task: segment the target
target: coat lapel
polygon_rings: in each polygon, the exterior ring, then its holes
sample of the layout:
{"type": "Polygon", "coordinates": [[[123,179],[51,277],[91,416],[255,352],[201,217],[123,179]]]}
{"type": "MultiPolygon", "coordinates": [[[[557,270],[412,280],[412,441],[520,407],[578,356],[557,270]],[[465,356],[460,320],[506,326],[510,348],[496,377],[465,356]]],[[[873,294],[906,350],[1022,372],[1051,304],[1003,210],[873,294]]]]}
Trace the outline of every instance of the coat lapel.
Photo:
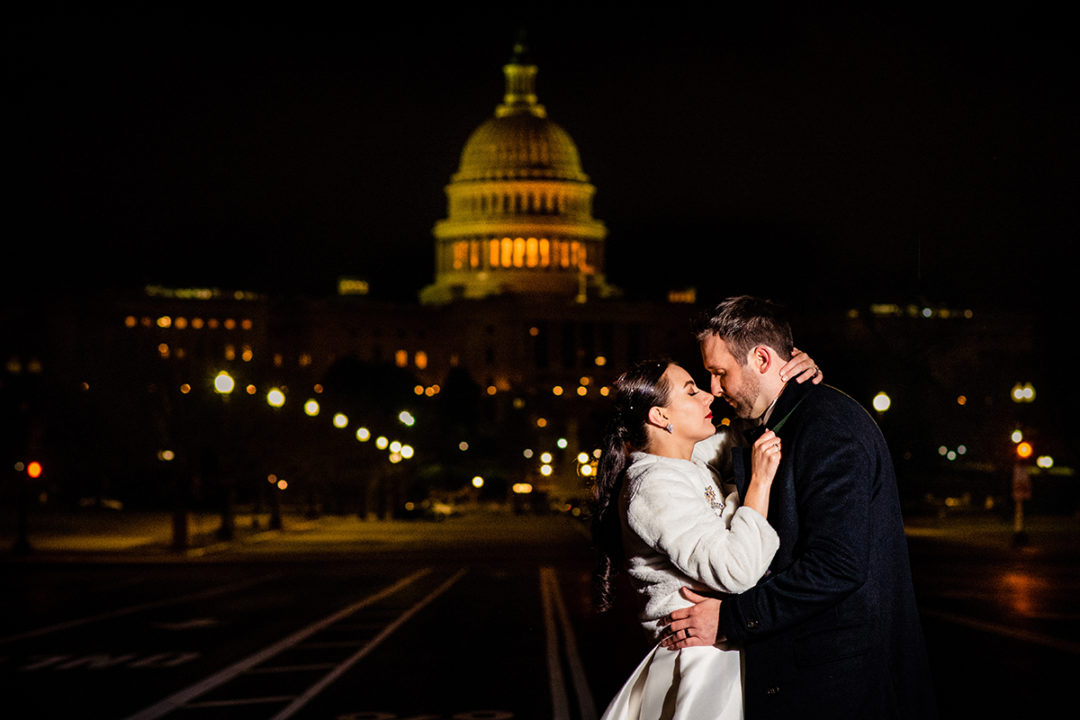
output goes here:
{"type": "Polygon", "coordinates": [[[801,402],[808,396],[815,386],[810,383],[791,383],[786,386],[778,399],[768,422],[764,425],[750,427],[744,430],[743,434],[747,442],[747,446],[733,448],[733,466],[734,482],[739,493],[740,500],[745,497],[745,492],[750,480],[751,472],[751,445],[764,433],[766,428],[773,430],[782,437],[781,432],[801,402]]]}

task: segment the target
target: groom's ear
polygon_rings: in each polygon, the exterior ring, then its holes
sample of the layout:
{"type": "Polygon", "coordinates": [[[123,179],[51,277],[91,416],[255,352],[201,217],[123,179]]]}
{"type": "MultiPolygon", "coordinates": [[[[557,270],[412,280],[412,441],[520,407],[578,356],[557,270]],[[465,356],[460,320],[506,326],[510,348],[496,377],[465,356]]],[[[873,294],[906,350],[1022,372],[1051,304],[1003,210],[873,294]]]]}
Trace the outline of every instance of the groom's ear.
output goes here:
{"type": "Polygon", "coordinates": [[[756,346],[750,351],[749,362],[749,366],[754,370],[760,374],[765,374],[771,368],[777,368],[782,367],[783,363],[776,364],[778,360],[776,352],[768,345],[761,344],[756,346]]]}

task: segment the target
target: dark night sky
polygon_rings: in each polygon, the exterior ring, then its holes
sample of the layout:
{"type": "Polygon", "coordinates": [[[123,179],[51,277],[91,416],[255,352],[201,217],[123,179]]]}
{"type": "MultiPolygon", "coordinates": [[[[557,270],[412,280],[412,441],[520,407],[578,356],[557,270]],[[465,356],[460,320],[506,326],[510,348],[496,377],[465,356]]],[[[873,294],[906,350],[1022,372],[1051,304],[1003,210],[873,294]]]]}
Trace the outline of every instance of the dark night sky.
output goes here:
{"type": "Polygon", "coordinates": [[[51,3],[10,16],[5,29],[6,108],[9,231],[8,289],[51,276],[80,287],[207,284],[285,292],[330,292],[338,273],[368,276],[377,295],[410,299],[433,277],[431,225],[446,214],[443,191],[469,133],[491,114],[503,91],[502,67],[524,18],[537,64],[539,100],[575,140],[597,192],[594,213],[608,225],[608,278],[634,295],[657,295],[672,286],[697,285],[706,298],[745,290],[790,300],[847,303],[915,298],[972,305],[1035,305],[1062,300],[1074,269],[1064,253],[1077,240],[1077,47],[1063,16],[1016,6],[1001,14],[915,9],[820,13],[701,11],[684,4],[652,12],[533,5],[532,18],[492,5],[458,7],[431,18],[409,3],[385,17],[308,5],[303,10],[234,5],[230,11],[113,5],[89,12],[51,3]]]}

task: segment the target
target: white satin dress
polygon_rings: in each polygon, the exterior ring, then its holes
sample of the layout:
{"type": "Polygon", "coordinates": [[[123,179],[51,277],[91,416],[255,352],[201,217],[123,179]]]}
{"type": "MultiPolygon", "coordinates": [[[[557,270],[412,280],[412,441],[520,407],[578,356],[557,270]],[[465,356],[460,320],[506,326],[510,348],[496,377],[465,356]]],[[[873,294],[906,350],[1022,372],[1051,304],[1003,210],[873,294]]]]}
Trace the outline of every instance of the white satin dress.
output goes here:
{"type": "MultiPolygon", "coordinates": [[[[750,588],[764,575],[778,547],[779,537],[762,515],[747,507],[739,507],[738,495],[732,488],[724,495],[716,481],[711,461],[728,448],[727,436],[720,434],[698,444],[691,462],[635,452],[622,493],[623,540],[629,577],[642,602],[641,620],[643,628],[658,642],[662,629],[657,622],[673,610],[691,605],[679,592],[683,586],[713,592],[736,593],[750,588]]],[[[657,646],[646,655],[604,712],[601,720],[737,720],[743,717],[742,673],[740,651],[721,645],[670,650],[657,646]]]]}

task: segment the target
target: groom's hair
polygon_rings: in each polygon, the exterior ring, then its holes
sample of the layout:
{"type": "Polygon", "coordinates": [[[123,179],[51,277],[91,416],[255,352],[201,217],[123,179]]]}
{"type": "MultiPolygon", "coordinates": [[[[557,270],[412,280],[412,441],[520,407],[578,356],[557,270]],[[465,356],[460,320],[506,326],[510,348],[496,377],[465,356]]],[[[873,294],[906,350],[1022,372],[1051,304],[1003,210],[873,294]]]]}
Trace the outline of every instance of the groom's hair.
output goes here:
{"type": "Polygon", "coordinates": [[[740,365],[745,366],[750,350],[759,345],[768,345],[786,358],[790,357],[794,347],[790,325],[783,308],[770,300],[745,295],[726,299],[699,316],[694,325],[695,335],[699,343],[711,336],[717,336],[724,341],[740,365]]]}

